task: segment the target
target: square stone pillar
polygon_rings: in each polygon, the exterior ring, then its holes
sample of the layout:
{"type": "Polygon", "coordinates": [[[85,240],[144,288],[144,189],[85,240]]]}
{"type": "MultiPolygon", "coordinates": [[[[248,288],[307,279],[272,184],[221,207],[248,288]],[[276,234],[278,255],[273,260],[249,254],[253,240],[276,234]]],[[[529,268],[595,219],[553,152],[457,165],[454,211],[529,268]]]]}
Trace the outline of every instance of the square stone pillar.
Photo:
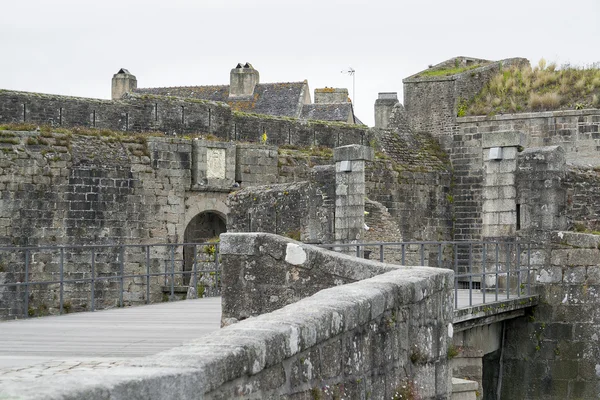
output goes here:
{"type": "Polygon", "coordinates": [[[520,132],[510,131],[485,133],[482,138],[483,162],[484,166],[482,218],[483,222],[482,237],[487,238],[494,238],[511,237],[515,235],[517,228],[517,211],[515,178],[517,167],[517,155],[519,146],[523,143],[523,136],[520,132]]]}
{"type": "Polygon", "coordinates": [[[364,230],[364,209],[366,189],[365,188],[365,161],[372,161],[374,158],[374,150],[370,147],[359,145],[349,145],[340,147],[334,149],[334,156],[336,176],[335,234],[335,239],[336,243],[356,243],[362,241],[364,230]]]}

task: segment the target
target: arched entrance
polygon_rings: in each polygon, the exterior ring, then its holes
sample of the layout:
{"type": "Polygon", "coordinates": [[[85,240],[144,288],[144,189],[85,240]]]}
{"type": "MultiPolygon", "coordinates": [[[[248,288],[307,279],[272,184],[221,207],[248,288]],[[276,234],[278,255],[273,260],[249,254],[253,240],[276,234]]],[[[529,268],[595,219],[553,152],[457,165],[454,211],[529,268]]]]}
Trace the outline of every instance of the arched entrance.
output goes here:
{"type": "MultiPolygon", "coordinates": [[[[214,241],[222,233],[226,232],[226,223],[225,218],[218,213],[213,211],[205,211],[192,218],[185,229],[184,238],[184,243],[200,243],[214,241]]],[[[194,246],[184,246],[184,272],[191,272],[184,275],[184,284],[188,286],[192,275],[194,260],[194,246]]],[[[201,256],[203,249],[199,247],[196,252],[201,256]]]]}

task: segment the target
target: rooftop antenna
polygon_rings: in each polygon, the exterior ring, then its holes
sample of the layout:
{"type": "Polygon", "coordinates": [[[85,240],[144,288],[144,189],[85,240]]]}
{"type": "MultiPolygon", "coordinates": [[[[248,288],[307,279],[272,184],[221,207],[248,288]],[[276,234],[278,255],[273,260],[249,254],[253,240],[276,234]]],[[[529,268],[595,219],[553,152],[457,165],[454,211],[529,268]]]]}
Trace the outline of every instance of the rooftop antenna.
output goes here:
{"type": "Polygon", "coordinates": [[[354,69],[351,67],[349,67],[348,70],[342,70],[341,73],[344,73],[349,75],[352,76],[353,84],[352,95],[352,99],[353,107],[354,109],[356,105],[355,90],[355,69],[354,69]]]}

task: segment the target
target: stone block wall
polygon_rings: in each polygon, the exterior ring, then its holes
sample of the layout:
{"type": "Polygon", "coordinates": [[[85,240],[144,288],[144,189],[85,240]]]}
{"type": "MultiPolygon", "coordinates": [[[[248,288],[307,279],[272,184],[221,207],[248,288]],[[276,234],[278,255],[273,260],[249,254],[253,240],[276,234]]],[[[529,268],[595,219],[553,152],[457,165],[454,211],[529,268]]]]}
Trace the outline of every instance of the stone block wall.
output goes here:
{"type": "Polygon", "coordinates": [[[517,190],[517,201],[520,206],[520,222],[521,234],[534,238],[545,235],[550,231],[567,229],[567,201],[565,184],[566,171],[564,150],[559,145],[540,148],[529,148],[519,154],[516,186],[517,190]]]}
{"type": "Polygon", "coordinates": [[[227,203],[230,210],[228,232],[269,232],[296,239],[315,243],[320,242],[330,243],[333,238],[333,206],[325,203],[317,185],[306,182],[301,182],[253,187],[240,190],[232,193],[228,196],[227,203]]]}
{"type": "Polygon", "coordinates": [[[428,135],[403,133],[405,126],[402,122],[397,130],[372,130],[381,152],[377,152],[375,162],[367,162],[365,176],[367,197],[384,205],[399,225],[401,235],[404,240],[448,240],[452,238],[453,213],[452,208],[454,201],[452,194],[453,181],[448,156],[435,139],[428,135]]]}
{"type": "Polygon", "coordinates": [[[274,145],[323,146],[331,148],[349,144],[366,144],[370,142],[369,127],[335,122],[315,121],[301,121],[296,119],[235,112],[225,103],[169,96],[128,94],[122,100],[105,100],[13,91],[0,90],[0,123],[27,123],[67,128],[77,126],[128,132],[160,131],[169,134],[209,134],[225,141],[235,140],[274,145]]]}
{"type": "Polygon", "coordinates": [[[567,225],[579,230],[600,231],[600,198],[597,193],[600,193],[600,170],[597,168],[572,167],[567,169],[566,175],[564,183],[566,187],[567,196],[566,203],[567,214],[568,218],[567,225]]]}
{"type": "MultiPolygon", "coordinates": [[[[520,132],[522,140],[521,146],[526,149],[536,147],[559,145],[563,148],[566,163],[578,166],[574,168],[594,168],[598,165],[600,144],[600,137],[597,133],[600,122],[597,110],[578,110],[506,115],[490,117],[466,117],[457,119],[457,131],[453,136],[452,142],[444,146],[449,150],[454,178],[454,186],[453,190],[456,240],[479,240],[482,236],[483,222],[482,217],[484,197],[482,191],[485,177],[484,172],[483,145],[482,140],[484,136],[493,137],[505,132],[520,132]]],[[[595,185],[579,174],[573,174],[570,185],[572,193],[576,190],[580,190],[582,202],[567,211],[567,218],[571,220],[569,214],[573,213],[573,219],[590,220],[595,219],[589,207],[583,204],[587,188],[595,185]]],[[[593,198],[591,204],[595,204],[593,198]]]]}
{"type": "Polygon", "coordinates": [[[253,186],[274,183],[278,182],[278,151],[276,147],[267,145],[245,144],[239,144],[237,147],[235,169],[235,180],[238,182],[243,182],[245,186],[253,186]]]}
{"type": "MultiPolygon", "coordinates": [[[[97,135],[90,136],[74,133],[56,133],[45,129],[29,132],[0,131],[0,246],[109,245],[113,247],[96,251],[95,276],[119,275],[121,257],[118,244],[182,243],[185,239],[186,226],[200,213],[209,210],[224,218],[229,213],[224,201],[234,181],[235,159],[235,144],[211,142],[175,137],[97,135]],[[208,152],[211,148],[225,152],[225,158],[218,163],[226,178],[216,178],[209,168],[208,152]],[[200,180],[208,185],[193,185],[194,178],[196,183],[200,180]]],[[[58,285],[30,285],[30,310],[23,310],[25,294],[17,289],[4,290],[0,296],[1,318],[20,316],[29,311],[33,315],[58,313],[58,285]]],[[[40,251],[31,252],[29,280],[57,280],[59,276],[59,255],[56,250],[40,251]]],[[[269,146],[257,146],[259,157],[244,157],[252,152],[252,145],[243,145],[241,151],[246,166],[259,164],[265,151],[271,164],[269,172],[259,165],[247,176],[255,180],[251,184],[277,179],[277,152],[269,146]]],[[[68,250],[65,255],[65,279],[88,279],[91,275],[91,250],[68,250]]],[[[25,253],[21,251],[10,255],[0,254],[0,280],[5,283],[24,282],[25,253]]],[[[83,311],[91,308],[90,283],[71,283],[65,286],[65,300],[70,311],[83,311]]],[[[120,289],[118,280],[96,281],[95,309],[114,307],[119,303],[120,289]]],[[[146,301],[146,280],[134,277],[124,283],[124,305],[141,304],[146,301]]],[[[146,273],[145,250],[128,248],[125,255],[124,268],[127,274],[146,273]]],[[[170,256],[170,248],[152,249],[151,273],[163,273],[170,256]]],[[[161,301],[164,277],[151,279],[150,301],[161,301]]],[[[178,247],[175,254],[176,272],[182,272],[184,263],[182,249],[178,247]]],[[[311,225],[311,231],[321,227],[321,219],[329,216],[323,212],[311,225]]],[[[288,204],[288,208],[304,217],[303,211],[288,204]]],[[[291,230],[284,219],[279,224],[291,230]]],[[[177,275],[175,284],[181,284],[182,278],[177,275]]]]}
{"type": "Polygon", "coordinates": [[[457,118],[458,132],[464,134],[483,134],[501,131],[518,131],[523,133],[525,140],[523,144],[524,148],[560,145],[564,149],[567,162],[582,166],[600,166],[600,110],[590,109],[592,110],[572,110],[500,115],[496,116],[482,116],[457,118]]]}
{"type": "Polygon", "coordinates": [[[532,261],[537,270],[536,278],[540,302],[529,319],[520,319],[507,322],[503,361],[502,398],[539,399],[596,399],[600,390],[600,348],[599,344],[600,318],[599,310],[600,274],[600,236],[596,235],[560,231],[553,233],[547,242],[539,244],[539,250],[535,251],[532,261]]]}
{"type": "Polygon", "coordinates": [[[28,123],[68,128],[76,126],[134,132],[159,131],[171,134],[200,133],[209,133],[222,138],[228,138],[231,119],[231,110],[226,104],[214,102],[164,96],[136,95],[127,95],[124,99],[116,101],[0,90],[0,123],[28,123]]]}
{"type": "MultiPolygon", "coordinates": [[[[0,243],[5,246],[111,245],[177,242],[182,241],[185,227],[186,199],[191,182],[191,141],[177,138],[117,138],[113,136],[87,136],[47,132],[18,132],[2,131],[0,185],[2,192],[0,203],[0,243]]],[[[59,251],[34,249],[31,253],[29,281],[59,280],[59,251]]],[[[31,285],[28,313],[35,315],[58,312],[58,285],[31,285]]],[[[64,256],[65,279],[89,278],[91,274],[91,251],[68,249],[64,256]]],[[[0,277],[4,283],[24,282],[25,252],[2,252],[0,277]]],[[[96,250],[95,276],[110,276],[120,273],[121,256],[117,247],[96,250]]],[[[88,310],[90,303],[90,283],[68,283],[64,289],[70,311],[88,310]]],[[[3,318],[23,315],[24,294],[20,290],[3,288],[0,314],[3,318]]],[[[120,293],[118,281],[96,282],[96,308],[113,307],[117,305],[120,293]]],[[[124,287],[124,305],[145,303],[145,280],[135,278],[126,281],[124,287]]],[[[126,274],[146,273],[144,250],[131,248],[126,251],[124,266],[126,274]]],[[[153,249],[152,273],[162,272],[169,256],[167,248],[153,249]]],[[[162,293],[155,289],[160,286],[159,278],[152,278],[152,301],[160,301],[162,293]]]]}
{"type": "Polygon", "coordinates": [[[309,146],[320,146],[332,148],[352,144],[368,144],[370,139],[369,129],[365,126],[348,124],[336,122],[314,121],[304,121],[283,117],[275,117],[237,112],[233,112],[232,120],[229,137],[235,140],[259,143],[264,142],[263,138],[266,137],[266,144],[279,146],[284,145],[292,145],[304,147],[309,146]]]}

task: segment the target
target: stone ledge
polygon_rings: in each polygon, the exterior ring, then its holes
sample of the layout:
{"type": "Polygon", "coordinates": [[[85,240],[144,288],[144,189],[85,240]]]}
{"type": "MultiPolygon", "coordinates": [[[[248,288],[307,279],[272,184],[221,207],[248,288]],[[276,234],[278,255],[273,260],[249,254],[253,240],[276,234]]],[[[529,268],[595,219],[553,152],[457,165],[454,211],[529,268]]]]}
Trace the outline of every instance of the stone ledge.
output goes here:
{"type": "MultiPolygon", "coordinates": [[[[538,305],[539,299],[539,295],[532,295],[530,296],[523,296],[506,300],[500,300],[496,302],[490,302],[454,310],[454,316],[453,321],[454,327],[454,331],[457,332],[479,326],[486,325],[508,319],[517,317],[524,314],[525,309],[538,305]]],[[[489,295],[491,299],[495,295],[491,293],[489,295]]]]}
{"type": "Polygon", "coordinates": [[[600,109],[588,109],[584,110],[568,110],[554,111],[538,112],[515,114],[507,114],[492,116],[478,116],[460,117],[456,119],[458,124],[465,123],[492,121],[504,121],[511,120],[532,119],[541,118],[564,117],[573,117],[593,115],[600,115],[600,109]]]}

